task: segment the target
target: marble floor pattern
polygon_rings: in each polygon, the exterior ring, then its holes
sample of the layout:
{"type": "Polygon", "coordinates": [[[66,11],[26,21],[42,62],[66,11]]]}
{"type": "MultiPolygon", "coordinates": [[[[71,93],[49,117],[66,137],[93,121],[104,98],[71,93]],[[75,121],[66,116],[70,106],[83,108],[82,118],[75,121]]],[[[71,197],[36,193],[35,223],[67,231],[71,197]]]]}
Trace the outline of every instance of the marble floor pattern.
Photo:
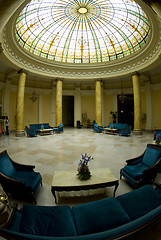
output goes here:
{"type": "MultiPolygon", "coordinates": [[[[27,136],[21,137],[16,137],[14,133],[10,133],[10,135],[1,135],[0,140],[0,151],[7,150],[11,158],[15,161],[21,163],[34,165],[36,166],[35,170],[41,173],[43,181],[43,186],[40,188],[36,198],[38,205],[47,205],[54,206],[55,204],[54,198],[51,192],[51,186],[54,170],[74,170],[77,172],[78,163],[81,158],[81,154],[88,153],[88,155],[92,155],[94,159],[89,164],[90,169],[99,168],[109,168],[119,180],[120,170],[125,164],[125,160],[138,156],[143,153],[148,143],[152,143],[153,139],[153,131],[145,132],[141,135],[132,135],[128,137],[100,133],[95,133],[92,128],[88,129],[84,128],[80,129],[74,128],[64,128],[64,132],[60,134],[55,134],[43,136],[38,136],[34,138],[28,138],[27,136]]],[[[59,193],[59,198],[58,205],[64,205],[66,204],[71,206],[107,197],[113,196],[113,187],[110,188],[77,192],[68,192],[59,193]]],[[[145,232],[138,234],[137,239],[146,239],[161,240],[161,223],[154,226],[152,230],[148,230],[145,232]]],[[[129,184],[123,178],[119,182],[119,186],[116,193],[116,196],[133,190],[129,184]]],[[[158,173],[156,181],[161,183],[161,174],[158,173]]],[[[19,203],[19,208],[23,203],[17,199],[10,199],[19,203]]]]}

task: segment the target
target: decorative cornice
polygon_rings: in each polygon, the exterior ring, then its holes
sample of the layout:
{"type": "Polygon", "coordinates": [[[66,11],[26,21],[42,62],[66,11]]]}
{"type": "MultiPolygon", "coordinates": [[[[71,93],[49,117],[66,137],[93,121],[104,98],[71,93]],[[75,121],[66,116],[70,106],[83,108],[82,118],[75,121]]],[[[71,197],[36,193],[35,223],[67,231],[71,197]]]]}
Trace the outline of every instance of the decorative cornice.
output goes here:
{"type": "Polygon", "coordinates": [[[92,64],[89,66],[83,65],[76,65],[72,68],[69,64],[67,65],[56,62],[56,63],[43,60],[44,59],[33,59],[32,56],[26,54],[25,50],[23,51],[16,45],[16,41],[14,40],[12,35],[9,30],[10,24],[4,29],[3,34],[3,52],[9,61],[17,67],[26,71],[33,73],[40,74],[43,76],[47,76],[62,79],[96,79],[113,77],[132,74],[132,72],[136,72],[136,71],[140,72],[144,69],[148,69],[149,65],[155,62],[160,60],[161,50],[161,24],[151,17],[154,22],[152,23],[153,27],[158,28],[158,31],[156,34],[151,32],[152,36],[150,36],[151,42],[147,43],[147,47],[144,48],[143,52],[138,51],[138,53],[129,57],[131,58],[125,57],[123,60],[119,59],[118,60],[103,64],[92,64]],[[158,35],[156,38],[157,33],[158,35]]]}

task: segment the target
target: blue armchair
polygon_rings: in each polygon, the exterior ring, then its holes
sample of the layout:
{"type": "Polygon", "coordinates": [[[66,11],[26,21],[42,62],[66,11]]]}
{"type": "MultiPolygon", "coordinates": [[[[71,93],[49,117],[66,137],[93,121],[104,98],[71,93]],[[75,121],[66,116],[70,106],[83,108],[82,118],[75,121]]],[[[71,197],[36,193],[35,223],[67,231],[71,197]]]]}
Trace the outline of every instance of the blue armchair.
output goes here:
{"type": "Polygon", "coordinates": [[[123,168],[120,171],[120,180],[122,176],[135,188],[139,187],[147,183],[153,182],[156,176],[161,164],[161,146],[150,144],[148,144],[144,153],[138,157],[131,159],[130,159],[126,161],[127,165],[123,168]]]}
{"type": "Polygon", "coordinates": [[[102,133],[103,129],[103,127],[98,125],[97,123],[94,123],[94,131],[100,133],[102,133]]]}
{"type": "Polygon", "coordinates": [[[4,191],[8,194],[10,193],[14,196],[19,197],[23,197],[31,199],[36,205],[36,201],[35,196],[39,188],[40,184],[42,185],[42,178],[39,172],[34,172],[34,170],[35,166],[29,165],[25,165],[14,162],[9,156],[6,150],[0,153],[0,182],[2,186],[4,191]]]}
{"type": "Polygon", "coordinates": [[[29,128],[26,126],[25,125],[25,130],[27,134],[28,137],[36,137],[37,135],[37,134],[33,129],[29,128]]]}
{"type": "Polygon", "coordinates": [[[77,124],[77,128],[79,128],[80,130],[81,126],[82,126],[80,121],[78,119],[77,124]]]}
{"type": "Polygon", "coordinates": [[[63,132],[63,124],[61,122],[61,125],[60,123],[58,127],[54,127],[53,129],[54,133],[59,133],[63,132]]]}
{"type": "Polygon", "coordinates": [[[130,135],[132,130],[132,126],[130,124],[129,127],[128,125],[126,129],[120,129],[119,135],[124,136],[129,136],[130,135]]]}

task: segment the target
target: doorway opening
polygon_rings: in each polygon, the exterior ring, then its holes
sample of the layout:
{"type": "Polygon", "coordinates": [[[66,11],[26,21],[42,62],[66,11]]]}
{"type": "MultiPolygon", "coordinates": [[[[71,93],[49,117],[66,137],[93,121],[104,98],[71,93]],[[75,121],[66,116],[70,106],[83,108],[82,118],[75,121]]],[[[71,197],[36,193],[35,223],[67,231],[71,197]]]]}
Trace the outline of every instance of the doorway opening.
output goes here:
{"type": "Polygon", "coordinates": [[[62,99],[62,117],[64,126],[73,127],[74,127],[74,96],[63,96],[62,99]]]}
{"type": "Polygon", "coordinates": [[[132,126],[132,130],[134,126],[134,101],[133,94],[127,94],[127,96],[126,94],[123,102],[121,101],[119,96],[121,95],[119,95],[117,96],[118,110],[118,122],[121,123],[127,123],[127,124],[132,126]]]}

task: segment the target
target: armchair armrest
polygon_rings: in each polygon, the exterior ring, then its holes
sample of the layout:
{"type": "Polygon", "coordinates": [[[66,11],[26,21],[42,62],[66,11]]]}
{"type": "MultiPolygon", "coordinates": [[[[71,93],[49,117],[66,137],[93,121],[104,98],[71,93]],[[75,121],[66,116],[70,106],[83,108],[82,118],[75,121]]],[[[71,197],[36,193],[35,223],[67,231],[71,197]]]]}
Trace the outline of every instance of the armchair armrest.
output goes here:
{"type": "Polygon", "coordinates": [[[161,184],[160,184],[156,182],[154,184],[156,187],[156,189],[160,189],[161,191],[161,184]]]}
{"type": "Polygon", "coordinates": [[[154,170],[155,172],[157,168],[158,169],[161,163],[161,157],[154,165],[144,170],[143,173],[146,174],[150,173],[154,170]]]}
{"type": "Polygon", "coordinates": [[[17,171],[34,171],[35,166],[33,165],[28,165],[17,163],[12,160],[11,161],[13,165],[17,171]]]}
{"type": "Polygon", "coordinates": [[[144,154],[143,154],[139,156],[138,157],[127,160],[126,161],[127,164],[129,165],[133,165],[137,164],[141,162],[144,154]]]}
{"type": "Polygon", "coordinates": [[[14,192],[16,195],[16,192],[24,194],[22,193],[24,192],[26,193],[31,192],[31,188],[27,186],[26,185],[23,181],[20,181],[7,176],[1,173],[0,174],[1,182],[4,182],[5,184],[5,188],[4,187],[3,185],[4,190],[5,189],[6,189],[8,193],[8,189],[12,189],[12,190],[14,189],[15,191],[14,192]]]}

